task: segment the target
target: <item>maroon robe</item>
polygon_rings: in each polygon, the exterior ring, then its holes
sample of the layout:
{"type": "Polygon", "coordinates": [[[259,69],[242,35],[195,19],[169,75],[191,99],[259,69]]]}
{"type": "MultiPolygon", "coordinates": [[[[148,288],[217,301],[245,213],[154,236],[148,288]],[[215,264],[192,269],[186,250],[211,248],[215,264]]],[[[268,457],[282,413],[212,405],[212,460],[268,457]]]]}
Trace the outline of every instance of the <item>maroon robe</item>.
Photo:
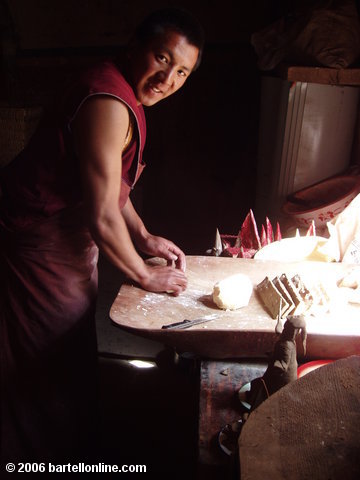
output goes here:
{"type": "Polygon", "coordinates": [[[137,105],[133,91],[114,63],[107,62],[86,73],[64,96],[61,110],[45,118],[27,147],[6,167],[0,171],[0,328],[0,463],[11,462],[84,460],[92,454],[96,439],[96,364],[97,356],[95,324],[98,249],[90,235],[83,211],[80,175],[72,141],[71,122],[84,101],[92,95],[110,95],[124,102],[136,120],[133,138],[122,158],[123,165],[122,190],[119,207],[123,206],[143,167],[142,156],[146,134],[145,119],[142,107],[137,105]]]}

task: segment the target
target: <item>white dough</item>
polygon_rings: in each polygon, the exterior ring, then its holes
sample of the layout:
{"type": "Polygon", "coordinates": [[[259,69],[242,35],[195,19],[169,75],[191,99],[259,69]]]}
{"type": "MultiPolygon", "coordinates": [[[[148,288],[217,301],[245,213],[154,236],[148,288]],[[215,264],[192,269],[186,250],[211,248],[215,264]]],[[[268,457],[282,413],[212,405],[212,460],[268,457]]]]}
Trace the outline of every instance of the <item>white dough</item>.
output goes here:
{"type": "Polygon", "coordinates": [[[243,274],[235,274],[224,279],[216,283],[213,288],[213,300],[218,307],[225,310],[234,310],[248,305],[253,289],[253,287],[249,277],[243,274]]]}

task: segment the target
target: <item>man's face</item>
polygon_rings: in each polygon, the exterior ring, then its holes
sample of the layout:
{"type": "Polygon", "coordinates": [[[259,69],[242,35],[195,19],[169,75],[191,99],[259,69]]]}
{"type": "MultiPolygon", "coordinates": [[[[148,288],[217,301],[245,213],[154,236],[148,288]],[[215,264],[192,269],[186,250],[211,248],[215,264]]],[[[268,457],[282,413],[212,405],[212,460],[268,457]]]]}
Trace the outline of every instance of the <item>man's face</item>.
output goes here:
{"type": "Polygon", "coordinates": [[[130,58],[131,66],[131,79],[135,94],[139,104],[146,106],[151,106],[174,93],[183,85],[193,69],[196,63],[199,52],[198,48],[188,43],[187,39],[180,34],[174,31],[169,30],[163,34],[157,37],[144,47],[139,48],[133,52],[130,58]]]}

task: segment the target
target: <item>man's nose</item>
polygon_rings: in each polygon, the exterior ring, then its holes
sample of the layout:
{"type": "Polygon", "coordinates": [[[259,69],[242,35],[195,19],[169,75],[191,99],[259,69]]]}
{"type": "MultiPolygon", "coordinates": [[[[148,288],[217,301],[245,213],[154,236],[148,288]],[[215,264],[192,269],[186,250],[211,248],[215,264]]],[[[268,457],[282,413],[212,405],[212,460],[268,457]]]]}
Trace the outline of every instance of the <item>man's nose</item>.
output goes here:
{"type": "Polygon", "coordinates": [[[175,72],[173,68],[169,66],[167,68],[163,69],[160,73],[160,79],[162,83],[167,85],[172,86],[174,82],[174,78],[175,72]]]}

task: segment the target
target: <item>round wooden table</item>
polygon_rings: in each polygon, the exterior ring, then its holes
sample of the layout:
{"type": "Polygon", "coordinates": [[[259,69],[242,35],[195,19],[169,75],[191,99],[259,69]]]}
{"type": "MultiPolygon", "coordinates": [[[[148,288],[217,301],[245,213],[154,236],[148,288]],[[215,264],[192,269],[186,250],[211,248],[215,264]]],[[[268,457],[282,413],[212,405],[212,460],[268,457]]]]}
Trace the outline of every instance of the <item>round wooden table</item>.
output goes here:
{"type": "Polygon", "coordinates": [[[255,410],[250,415],[243,427],[239,440],[240,470],[241,480],[280,480],[284,479],[295,480],[347,480],[360,478],[360,356],[356,355],[330,363],[315,370],[287,385],[270,397],[255,410]]]}

